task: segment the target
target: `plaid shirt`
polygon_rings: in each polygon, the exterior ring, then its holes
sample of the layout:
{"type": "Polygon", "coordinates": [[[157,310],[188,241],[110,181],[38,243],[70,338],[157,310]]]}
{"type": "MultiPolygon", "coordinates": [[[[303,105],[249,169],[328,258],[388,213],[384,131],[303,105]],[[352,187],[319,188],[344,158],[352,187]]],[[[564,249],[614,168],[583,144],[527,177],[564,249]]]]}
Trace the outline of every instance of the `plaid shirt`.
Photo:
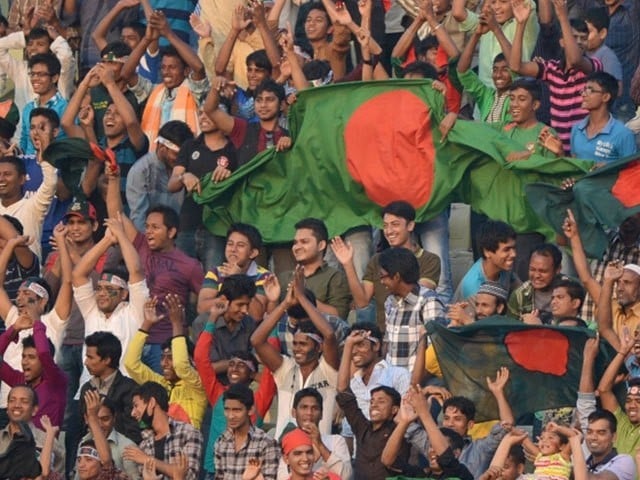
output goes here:
{"type": "Polygon", "coordinates": [[[261,460],[261,473],[265,480],[275,480],[280,458],[280,448],[277,442],[260,429],[252,425],[249,430],[247,442],[236,452],[234,435],[230,428],[226,430],[216,442],[215,447],[215,480],[236,480],[240,479],[250,459],[256,458],[261,460]]]}
{"type": "MultiPolygon", "coordinates": [[[[630,247],[625,247],[618,234],[616,233],[611,240],[601,259],[597,262],[593,271],[593,276],[598,283],[602,284],[605,269],[607,264],[614,260],[620,260],[625,264],[632,263],[639,264],[640,260],[640,240],[630,247]]],[[[582,309],[582,313],[581,317],[587,322],[591,322],[595,321],[595,304],[590,295],[587,295],[586,300],[582,309]]]]}
{"type": "Polygon", "coordinates": [[[386,329],[385,340],[388,344],[387,362],[394,366],[407,368],[411,371],[416,358],[418,345],[425,332],[425,323],[434,320],[446,325],[446,320],[443,305],[434,291],[423,286],[416,286],[406,297],[400,298],[394,295],[390,295],[385,302],[386,329]]]}
{"type": "MultiPolygon", "coordinates": [[[[201,460],[203,439],[200,431],[195,429],[192,425],[174,420],[169,417],[169,434],[165,437],[163,458],[159,458],[159,460],[170,463],[175,463],[179,453],[183,453],[187,457],[188,469],[186,473],[185,480],[197,480],[199,475],[201,460]]],[[[139,446],[144,453],[155,458],[154,433],[152,429],[147,429],[142,432],[143,439],[139,446]]],[[[161,476],[161,480],[171,480],[166,476],[161,476]]],[[[142,472],[143,465],[139,465],[140,476],[142,472]]]]}

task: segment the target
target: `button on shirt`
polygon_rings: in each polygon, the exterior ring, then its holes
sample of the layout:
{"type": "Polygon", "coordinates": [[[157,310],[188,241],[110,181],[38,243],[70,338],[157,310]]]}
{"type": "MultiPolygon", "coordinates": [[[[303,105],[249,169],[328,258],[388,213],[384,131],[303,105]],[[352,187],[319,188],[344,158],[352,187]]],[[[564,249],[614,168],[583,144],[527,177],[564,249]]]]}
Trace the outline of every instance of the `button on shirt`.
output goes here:
{"type": "Polygon", "coordinates": [[[234,433],[228,428],[215,444],[215,480],[235,480],[240,479],[250,459],[258,458],[261,462],[261,473],[265,480],[275,480],[280,456],[280,448],[277,442],[260,429],[250,426],[246,442],[236,451],[234,433]]]}

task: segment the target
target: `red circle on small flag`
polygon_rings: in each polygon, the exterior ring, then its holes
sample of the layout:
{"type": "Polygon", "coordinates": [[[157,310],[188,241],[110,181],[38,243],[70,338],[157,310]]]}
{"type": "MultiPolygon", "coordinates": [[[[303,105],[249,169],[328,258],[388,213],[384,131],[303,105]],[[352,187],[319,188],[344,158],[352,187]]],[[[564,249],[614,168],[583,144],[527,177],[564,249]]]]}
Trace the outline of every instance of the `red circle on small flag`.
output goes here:
{"type": "Polygon", "coordinates": [[[363,186],[368,197],[377,204],[383,206],[393,201],[401,199],[407,201],[417,208],[426,204],[431,196],[434,179],[435,150],[431,133],[430,110],[424,101],[414,94],[405,90],[396,90],[378,95],[365,102],[354,111],[347,124],[344,133],[347,168],[352,178],[363,186]]]}

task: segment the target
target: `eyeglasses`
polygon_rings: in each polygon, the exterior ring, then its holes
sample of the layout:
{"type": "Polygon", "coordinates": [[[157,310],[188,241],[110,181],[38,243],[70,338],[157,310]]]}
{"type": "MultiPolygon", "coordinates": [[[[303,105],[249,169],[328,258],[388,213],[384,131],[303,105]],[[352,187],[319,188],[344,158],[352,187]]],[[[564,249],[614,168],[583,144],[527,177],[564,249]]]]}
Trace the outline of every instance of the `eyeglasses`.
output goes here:
{"type": "Polygon", "coordinates": [[[590,86],[587,86],[583,88],[580,93],[584,95],[585,94],[599,93],[601,94],[606,93],[602,90],[597,90],[590,86]]]}
{"type": "Polygon", "coordinates": [[[39,78],[50,77],[53,75],[47,72],[37,72],[29,71],[28,74],[29,77],[34,78],[39,78]]]}

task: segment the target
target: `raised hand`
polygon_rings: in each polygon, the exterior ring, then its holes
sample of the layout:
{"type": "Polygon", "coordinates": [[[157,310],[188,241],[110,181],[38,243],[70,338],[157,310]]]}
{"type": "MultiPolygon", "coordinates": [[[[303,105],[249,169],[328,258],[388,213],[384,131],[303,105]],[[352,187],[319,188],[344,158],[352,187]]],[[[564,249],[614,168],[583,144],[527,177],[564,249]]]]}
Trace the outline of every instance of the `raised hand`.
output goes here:
{"type": "Polygon", "coordinates": [[[496,379],[492,381],[490,377],[486,377],[487,386],[492,393],[497,394],[503,392],[505,386],[509,379],[510,372],[508,368],[503,366],[496,372],[496,379]]]}
{"type": "Polygon", "coordinates": [[[577,223],[575,219],[574,215],[571,209],[567,209],[567,215],[563,223],[562,227],[564,235],[569,239],[573,238],[578,237],[579,233],[577,223]]]}
{"type": "Polygon", "coordinates": [[[148,20],[149,25],[154,29],[157,30],[160,35],[166,37],[171,33],[171,29],[165,15],[162,11],[156,10],[153,11],[148,20]]]}
{"type": "Polygon", "coordinates": [[[242,475],[241,480],[254,480],[260,475],[261,471],[261,460],[258,458],[250,458],[247,463],[247,465],[242,475]]]}
{"type": "Polygon", "coordinates": [[[192,13],[189,18],[190,25],[200,38],[207,38],[211,36],[211,29],[212,31],[211,25],[207,22],[203,21],[199,16],[194,13],[192,13]]]}
{"type": "Polygon", "coordinates": [[[340,263],[342,265],[346,265],[352,262],[354,251],[353,247],[349,242],[345,242],[341,237],[337,236],[332,239],[331,244],[331,248],[336,258],[340,263]]]}
{"type": "Polygon", "coordinates": [[[246,28],[250,25],[252,20],[247,9],[243,5],[238,5],[234,10],[232,17],[232,30],[240,31],[246,28]]]}
{"type": "Polygon", "coordinates": [[[263,287],[266,296],[268,301],[272,303],[275,303],[279,301],[281,293],[281,287],[276,275],[270,274],[265,280],[263,287]]]}
{"type": "Polygon", "coordinates": [[[169,293],[165,297],[163,304],[168,313],[169,320],[173,324],[177,324],[181,326],[184,324],[185,314],[185,307],[181,303],[179,295],[169,293]]]}
{"type": "Polygon", "coordinates": [[[215,298],[214,302],[209,312],[210,316],[209,315],[210,320],[215,321],[227,311],[229,304],[228,299],[223,295],[222,295],[215,298]]]}
{"type": "Polygon", "coordinates": [[[622,260],[615,260],[608,263],[605,269],[604,274],[604,280],[608,280],[615,281],[619,280],[622,276],[624,272],[624,266],[622,260]]]}
{"type": "Polygon", "coordinates": [[[529,0],[511,0],[511,4],[514,17],[517,23],[523,24],[527,22],[532,10],[531,4],[529,0]]]}
{"type": "Polygon", "coordinates": [[[152,325],[157,323],[164,317],[157,314],[157,308],[158,300],[155,296],[146,299],[144,306],[143,312],[144,316],[144,320],[152,325]]]}
{"type": "Polygon", "coordinates": [[[84,399],[86,407],[87,415],[90,417],[97,417],[102,402],[101,401],[100,395],[97,390],[89,389],[84,393],[84,399]]]}

